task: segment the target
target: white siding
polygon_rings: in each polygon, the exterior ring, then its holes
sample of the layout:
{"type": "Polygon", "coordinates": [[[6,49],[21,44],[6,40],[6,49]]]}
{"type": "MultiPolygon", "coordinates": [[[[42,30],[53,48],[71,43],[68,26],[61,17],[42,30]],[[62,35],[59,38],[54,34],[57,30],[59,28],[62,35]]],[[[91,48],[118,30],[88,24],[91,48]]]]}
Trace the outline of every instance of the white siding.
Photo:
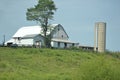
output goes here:
{"type": "Polygon", "coordinates": [[[67,48],[72,47],[72,45],[73,44],[69,43],[67,44],[67,48]]]}
{"type": "Polygon", "coordinates": [[[32,46],[33,44],[33,39],[22,39],[20,42],[21,45],[28,46],[32,46]]]}
{"type": "Polygon", "coordinates": [[[68,40],[68,37],[66,33],[62,27],[61,26],[57,26],[59,27],[56,27],[53,33],[53,39],[59,39],[68,40]]]}
{"type": "Polygon", "coordinates": [[[60,43],[60,48],[64,48],[65,47],[64,43],[60,43]]]}
{"type": "Polygon", "coordinates": [[[58,47],[58,43],[57,42],[53,42],[52,40],[51,45],[52,47],[57,48],[58,47]]]}
{"type": "Polygon", "coordinates": [[[35,36],[37,37],[34,37],[34,45],[36,41],[40,41],[42,44],[43,45],[44,44],[44,40],[43,37],[39,36],[35,36]]]}
{"type": "Polygon", "coordinates": [[[64,47],[69,48],[73,46],[73,44],[71,43],[69,43],[57,42],[52,41],[51,44],[52,47],[57,48],[66,48],[64,47]],[[65,45],[66,43],[66,47],[65,45]]]}

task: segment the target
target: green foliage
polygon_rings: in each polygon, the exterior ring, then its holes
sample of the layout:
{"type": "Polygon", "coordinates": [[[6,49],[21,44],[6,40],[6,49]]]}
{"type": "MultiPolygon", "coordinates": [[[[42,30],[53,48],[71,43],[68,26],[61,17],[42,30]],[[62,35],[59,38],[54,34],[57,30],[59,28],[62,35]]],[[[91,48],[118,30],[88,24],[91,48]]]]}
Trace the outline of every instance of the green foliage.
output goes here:
{"type": "Polygon", "coordinates": [[[47,41],[48,43],[47,38],[47,33],[48,29],[49,25],[48,27],[49,23],[50,22],[48,21],[53,19],[54,11],[56,11],[57,8],[56,7],[54,3],[54,1],[50,0],[38,0],[38,4],[36,5],[32,8],[27,9],[27,14],[26,12],[27,20],[34,21],[36,21],[41,25],[43,34],[44,34],[44,43],[46,47],[47,45],[47,41]]]}
{"type": "Polygon", "coordinates": [[[38,21],[38,22],[42,24],[40,25],[45,25],[45,24],[48,19],[52,19],[54,14],[54,11],[56,11],[56,8],[54,2],[51,0],[38,0],[38,4],[36,5],[32,8],[27,9],[27,14],[26,12],[27,18],[27,20],[34,21],[38,21]]]}
{"type": "MultiPolygon", "coordinates": [[[[0,80],[120,80],[120,59],[115,57],[114,57],[116,54],[112,55],[108,54],[101,53],[103,54],[88,52],[77,50],[77,52],[75,48],[75,50],[67,50],[51,49],[47,49],[29,48],[9,48],[5,47],[7,48],[0,48],[0,80]]],[[[118,55],[120,56],[120,52],[119,54],[116,55],[118,55]]]]}

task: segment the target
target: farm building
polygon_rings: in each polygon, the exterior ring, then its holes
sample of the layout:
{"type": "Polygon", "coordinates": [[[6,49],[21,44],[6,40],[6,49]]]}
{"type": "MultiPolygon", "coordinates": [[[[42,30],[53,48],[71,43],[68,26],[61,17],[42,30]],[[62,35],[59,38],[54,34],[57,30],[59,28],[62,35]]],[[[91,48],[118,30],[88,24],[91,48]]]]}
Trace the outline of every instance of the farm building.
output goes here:
{"type": "MultiPolygon", "coordinates": [[[[36,46],[40,47],[44,46],[44,37],[43,35],[41,26],[26,26],[28,27],[23,27],[18,30],[13,36],[12,39],[11,39],[4,44],[8,46],[9,46],[13,44],[17,44],[19,46],[36,46]]],[[[47,35],[51,34],[51,46],[54,48],[68,48],[74,46],[78,46],[78,43],[72,42],[67,39],[69,39],[68,35],[62,26],[63,25],[57,24],[53,24],[51,25],[50,26],[48,32],[47,30],[47,35]]]]}

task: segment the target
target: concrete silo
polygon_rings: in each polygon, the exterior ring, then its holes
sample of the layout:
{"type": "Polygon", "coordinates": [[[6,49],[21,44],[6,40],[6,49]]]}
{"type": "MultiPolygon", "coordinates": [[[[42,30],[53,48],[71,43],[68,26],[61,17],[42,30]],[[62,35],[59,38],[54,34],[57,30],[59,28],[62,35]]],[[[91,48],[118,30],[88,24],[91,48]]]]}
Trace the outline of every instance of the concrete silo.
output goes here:
{"type": "Polygon", "coordinates": [[[99,22],[95,23],[95,30],[94,43],[94,50],[100,52],[105,52],[106,48],[106,23],[102,22],[99,22]]]}

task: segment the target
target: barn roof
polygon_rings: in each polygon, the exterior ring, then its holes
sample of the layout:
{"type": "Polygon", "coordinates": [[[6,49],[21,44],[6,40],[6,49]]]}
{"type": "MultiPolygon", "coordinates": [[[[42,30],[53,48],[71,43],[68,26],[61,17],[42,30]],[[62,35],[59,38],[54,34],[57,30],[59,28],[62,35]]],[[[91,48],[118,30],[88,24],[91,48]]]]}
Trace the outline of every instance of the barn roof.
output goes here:
{"type": "Polygon", "coordinates": [[[69,40],[57,39],[52,39],[52,41],[58,42],[69,43],[74,44],[72,43],[79,44],[77,43],[69,40]]]}
{"type": "Polygon", "coordinates": [[[26,35],[21,38],[32,38],[40,34],[32,34],[30,35],[26,35]]]}
{"type": "MultiPolygon", "coordinates": [[[[18,30],[13,36],[14,37],[23,37],[27,35],[31,35],[38,34],[44,35],[42,34],[42,30],[41,26],[26,26],[28,27],[23,27],[18,30]]],[[[58,25],[60,24],[52,24],[51,27],[52,30],[58,25]]],[[[49,30],[47,33],[48,34],[50,34],[49,30]]]]}

